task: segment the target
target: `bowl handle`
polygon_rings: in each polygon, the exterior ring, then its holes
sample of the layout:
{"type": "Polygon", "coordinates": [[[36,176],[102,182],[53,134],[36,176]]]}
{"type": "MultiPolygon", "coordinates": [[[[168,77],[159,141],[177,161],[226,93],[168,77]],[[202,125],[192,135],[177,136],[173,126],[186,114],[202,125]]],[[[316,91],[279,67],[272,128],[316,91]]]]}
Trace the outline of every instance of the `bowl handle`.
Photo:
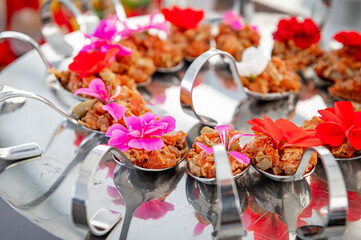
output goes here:
{"type": "Polygon", "coordinates": [[[218,224],[219,228],[216,232],[215,239],[234,239],[246,236],[246,232],[242,225],[242,221],[240,215],[241,210],[240,204],[237,199],[239,199],[228,158],[226,151],[223,145],[219,144],[214,146],[213,147],[213,151],[216,169],[217,178],[217,187],[219,203],[219,213],[218,224]]]}
{"type": "Polygon", "coordinates": [[[94,176],[99,165],[103,161],[113,161],[112,155],[112,151],[117,150],[115,147],[104,145],[98,145],[89,152],[81,164],[78,177],[75,185],[74,186],[72,198],[72,218],[75,225],[83,229],[89,230],[92,235],[99,236],[103,236],[112,230],[122,218],[122,213],[109,210],[110,209],[101,208],[92,216],[90,215],[89,208],[89,193],[93,184],[94,176]]]}
{"type": "Polygon", "coordinates": [[[236,62],[232,55],[226,52],[213,48],[212,48],[201,55],[193,61],[193,62],[189,67],[184,76],[181,82],[181,87],[180,98],[181,106],[184,112],[194,117],[198,118],[201,123],[208,126],[215,126],[218,124],[215,120],[205,116],[199,115],[196,111],[193,104],[193,99],[192,97],[195,79],[203,65],[212,57],[218,55],[225,57],[229,59],[231,73],[239,89],[242,89],[241,82],[236,65],[236,62]]]}
{"type": "Polygon", "coordinates": [[[314,151],[318,153],[325,170],[328,185],[329,193],[329,200],[327,222],[325,226],[305,226],[299,227],[296,231],[299,238],[304,239],[318,239],[338,236],[342,236],[346,229],[346,221],[348,206],[348,200],[346,188],[343,176],[339,166],[331,152],[325,147],[320,146],[316,147],[307,148],[304,153],[300,162],[301,165],[303,158],[309,159],[314,151]]]}

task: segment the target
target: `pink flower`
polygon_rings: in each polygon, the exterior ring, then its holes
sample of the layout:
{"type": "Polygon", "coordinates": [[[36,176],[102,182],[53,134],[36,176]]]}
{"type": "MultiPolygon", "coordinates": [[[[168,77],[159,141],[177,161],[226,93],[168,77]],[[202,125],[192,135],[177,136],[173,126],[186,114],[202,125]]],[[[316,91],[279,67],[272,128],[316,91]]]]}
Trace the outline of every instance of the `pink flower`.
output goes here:
{"type": "Polygon", "coordinates": [[[153,22],[155,17],[158,13],[158,11],[156,10],[150,15],[149,19],[149,23],[148,23],[144,25],[143,26],[139,25],[134,29],[130,28],[125,21],[124,23],[123,21],[124,29],[118,33],[123,38],[125,38],[129,36],[133,33],[135,32],[139,32],[146,31],[150,29],[157,29],[163,31],[168,34],[169,32],[169,27],[166,21],[155,23],[153,22]]]}
{"type": "Polygon", "coordinates": [[[119,86],[116,87],[116,92],[112,94],[112,91],[110,86],[109,85],[106,89],[104,82],[100,79],[98,78],[94,78],[90,83],[88,88],[81,88],[74,92],[75,95],[82,94],[88,95],[96,98],[102,101],[102,102],[106,104],[102,106],[102,109],[106,111],[117,121],[122,118],[125,112],[125,107],[114,102],[116,97],[120,94],[121,87],[119,86]]]}
{"type": "Polygon", "coordinates": [[[100,79],[98,78],[94,78],[90,83],[88,88],[80,88],[74,93],[75,95],[82,94],[88,95],[99,99],[105,103],[107,103],[114,100],[120,93],[121,86],[117,86],[116,91],[111,97],[110,94],[110,87],[109,85],[106,89],[104,82],[100,79]]]}
{"type": "Polygon", "coordinates": [[[117,36],[118,32],[116,25],[117,21],[118,20],[116,16],[111,16],[109,17],[99,22],[99,23],[93,34],[89,35],[85,35],[85,37],[91,40],[91,43],[85,46],[81,50],[81,52],[85,52],[97,50],[101,52],[106,52],[110,49],[115,47],[119,50],[117,54],[119,56],[128,56],[132,54],[132,50],[119,44],[114,44],[113,41],[116,36],[117,36]]]}
{"type": "Polygon", "coordinates": [[[106,132],[106,136],[110,138],[108,142],[108,145],[117,147],[123,152],[127,151],[130,148],[140,149],[144,149],[147,151],[159,150],[164,146],[164,142],[160,138],[163,134],[171,132],[175,129],[175,119],[170,116],[165,116],[159,119],[158,120],[158,116],[149,112],[144,115],[140,117],[132,116],[128,117],[124,117],[125,127],[119,124],[115,124],[110,127],[106,132]]]}
{"type": "MultiPolygon", "coordinates": [[[[235,134],[230,140],[229,137],[229,131],[230,125],[221,125],[215,127],[220,136],[221,141],[225,148],[228,154],[235,158],[237,161],[243,164],[249,164],[250,160],[247,156],[239,152],[233,150],[237,145],[238,143],[236,142],[240,137],[245,136],[256,136],[252,134],[235,134]]],[[[213,154],[213,148],[211,147],[204,146],[204,145],[196,141],[196,145],[206,152],[208,154],[213,154]]]]}
{"type": "Polygon", "coordinates": [[[227,24],[231,26],[235,31],[237,31],[243,28],[244,24],[243,25],[242,17],[238,14],[231,10],[229,10],[225,12],[222,17],[222,21],[227,24]]]}

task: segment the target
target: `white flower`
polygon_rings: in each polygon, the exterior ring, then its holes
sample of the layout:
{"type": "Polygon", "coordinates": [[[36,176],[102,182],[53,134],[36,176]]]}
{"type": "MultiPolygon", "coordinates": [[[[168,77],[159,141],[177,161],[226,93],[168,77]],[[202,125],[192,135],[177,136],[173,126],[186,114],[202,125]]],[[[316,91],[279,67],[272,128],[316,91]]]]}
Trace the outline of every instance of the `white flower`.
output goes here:
{"type": "Polygon", "coordinates": [[[263,50],[261,48],[249,47],[243,53],[242,57],[242,61],[236,63],[238,71],[240,75],[240,76],[247,77],[255,78],[256,77],[264,71],[270,59],[269,57],[265,55],[263,50]]]}

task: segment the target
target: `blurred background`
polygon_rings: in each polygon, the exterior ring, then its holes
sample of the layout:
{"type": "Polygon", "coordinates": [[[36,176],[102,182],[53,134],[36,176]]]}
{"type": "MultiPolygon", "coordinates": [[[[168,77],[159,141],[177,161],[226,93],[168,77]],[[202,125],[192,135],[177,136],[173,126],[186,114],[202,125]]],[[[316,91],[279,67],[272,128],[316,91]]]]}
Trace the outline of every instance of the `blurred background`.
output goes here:
{"type": "MultiPolygon", "coordinates": [[[[319,23],[324,17],[327,7],[329,1],[325,0],[220,0],[199,0],[195,1],[189,0],[118,0],[122,2],[128,17],[148,14],[158,9],[176,4],[182,6],[190,6],[197,9],[201,8],[206,10],[206,18],[209,20],[220,18],[222,12],[231,9],[241,12],[244,17],[248,19],[252,17],[255,12],[265,12],[282,13],[306,17],[311,16],[319,23]]],[[[43,43],[40,28],[39,8],[45,0],[0,0],[0,31],[9,30],[18,31],[27,34],[40,43],[43,43]]],[[[28,45],[15,40],[0,41],[0,70],[31,48],[28,45]]],[[[70,11],[59,2],[52,0],[51,9],[55,21],[63,32],[66,33],[78,30],[78,26],[70,11]]],[[[71,0],[83,13],[89,10],[93,12],[101,19],[115,13],[111,0],[71,0]]]]}

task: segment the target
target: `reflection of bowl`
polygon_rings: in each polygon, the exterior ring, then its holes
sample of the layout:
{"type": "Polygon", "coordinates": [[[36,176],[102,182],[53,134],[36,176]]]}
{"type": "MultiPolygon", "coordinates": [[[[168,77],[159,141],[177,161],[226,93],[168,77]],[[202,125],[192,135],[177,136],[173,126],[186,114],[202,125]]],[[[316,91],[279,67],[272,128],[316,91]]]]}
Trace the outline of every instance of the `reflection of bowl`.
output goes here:
{"type": "MultiPolygon", "coordinates": [[[[198,181],[191,177],[187,175],[186,184],[186,196],[188,201],[194,210],[209,221],[212,225],[213,229],[217,229],[218,216],[219,210],[219,202],[217,190],[217,186],[203,183],[198,181]]],[[[238,177],[235,182],[239,198],[241,209],[240,215],[246,211],[248,204],[248,195],[242,179],[238,177]]]]}
{"type": "MultiPolygon", "coordinates": [[[[344,179],[346,187],[348,190],[355,191],[361,193],[361,162],[359,161],[339,161],[337,162],[342,172],[344,179]]],[[[315,172],[315,175],[322,180],[326,182],[327,182],[325,171],[323,167],[324,166],[319,166],[315,172]]]]}
{"type": "Polygon", "coordinates": [[[272,181],[258,173],[247,175],[246,180],[247,189],[252,200],[259,206],[266,210],[277,214],[285,220],[288,226],[289,232],[294,232],[297,227],[297,219],[300,213],[308,206],[311,201],[311,190],[306,180],[304,180],[293,182],[278,182],[272,181]]]}

